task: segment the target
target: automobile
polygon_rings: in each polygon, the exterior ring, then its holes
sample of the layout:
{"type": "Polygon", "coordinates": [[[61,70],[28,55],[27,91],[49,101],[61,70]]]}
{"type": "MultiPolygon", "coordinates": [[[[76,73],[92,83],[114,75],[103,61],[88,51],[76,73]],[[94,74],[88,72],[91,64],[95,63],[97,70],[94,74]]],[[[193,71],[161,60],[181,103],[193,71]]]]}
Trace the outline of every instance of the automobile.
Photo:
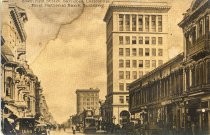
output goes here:
{"type": "Polygon", "coordinates": [[[48,135],[48,131],[47,126],[46,124],[37,124],[35,127],[34,133],[36,134],[34,135],[48,135]]]}

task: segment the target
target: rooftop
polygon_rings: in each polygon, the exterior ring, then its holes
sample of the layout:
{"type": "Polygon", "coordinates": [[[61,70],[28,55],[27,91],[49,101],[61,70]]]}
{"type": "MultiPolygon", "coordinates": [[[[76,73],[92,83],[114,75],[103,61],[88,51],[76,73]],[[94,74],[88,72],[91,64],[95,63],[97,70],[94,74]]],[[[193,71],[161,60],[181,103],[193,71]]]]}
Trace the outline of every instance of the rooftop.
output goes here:
{"type": "Polygon", "coordinates": [[[168,6],[168,3],[166,2],[159,2],[155,1],[153,2],[144,1],[146,2],[140,1],[135,0],[137,1],[132,0],[134,1],[113,1],[109,6],[104,18],[104,22],[106,20],[109,15],[110,11],[114,11],[112,10],[118,8],[122,9],[122,11],[126,11],[126,8],[132,8],[132,11],[135,7],[137,9],[141,8],[139,9],[163,9],[167,11],[172,7],[168,6]]]}
{"type": "Polygon", "coordinates": [[[95,88],[91,88],[87,89],[78,89],[77,88],[76,93],[79,92],[97,92],[101,91],[97,88],[93,89],[95,88]]]}

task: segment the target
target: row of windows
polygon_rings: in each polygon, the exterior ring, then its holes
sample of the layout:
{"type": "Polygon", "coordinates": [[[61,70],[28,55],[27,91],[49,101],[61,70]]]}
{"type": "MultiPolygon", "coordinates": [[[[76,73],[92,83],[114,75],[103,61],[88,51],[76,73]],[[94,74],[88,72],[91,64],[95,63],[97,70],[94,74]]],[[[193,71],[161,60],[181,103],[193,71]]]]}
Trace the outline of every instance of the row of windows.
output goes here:
{"type": "Polygon", "coordinates": [[[208,16],[204,18],[202,18],[200,19],[195,26],[190,29],[187,33],[185,33],[186,42],[187,46],[186,45],[187,49],[192,47],[196,42],[198,40],[204,38],[203,36],[208,33],[209,29],[209,25],[210,27],[209,22],[210,24],[209,19],[209,17],[208,16]]]}
{"type": "MultiPolygon", "coordinates": [[[[94,105],[94,102],[83,102],[83,105],[94,105]]],[[[95,105],[98,105],[100,103],[96,102],[95,101],[95,105]]]]}
{"type": "Polygon", "coordinates": [[[183,92],[183,76],[182,71],[178,73],[175,74],[177,75],[171,75],[166,78],[160,80],[156,83],[150,85],[149,88],[144,87],[146,88],[139,89],[139,91],[131,95],[130,94],[131,100],[131,106],[135,106],[140,105],[146,103],[150,103],[154,101],[156,101],[162,98],[173,96],[180,96],[183,92]]]}
{"type": "Polygon", "coordinates": [[[126,100],[126,103],[129,103],[129,96],[126,96],[126,99],[124,101],[124,96],[119,96],[119,103],[124,104],[126,100]]]}
{"type": "MultiPolygon", "coordinates": [[[[119,91],[122,91],[127,90],[128,92],[128,89],[129,83],[124,84],[126,83],[119,83],[119,91]],[[126,87],[125,88],[125,86],[126,86],[126,87]]],[[[142,73],[142,77],[143,75],[143,71],[141,71],[142,73]]]]}
{"type": "Polygon", "coordinates": [[[188,71],[187,72],[186,76],[187,78],[187,84],[186,82],[187,88],[192,87],[196,87],[205,83],[205,82],[210,83],[210,61],[209,61],[205,63],[195,64],[197,65],[188,71]],[[207,68],[206,70],[205,65],[206,63],[207,68]]]}
{"type": "MultiPolygon", "coordinates": [[[[163,49],[159,48],[160,49],[153,48],[149,49],[151,48],[145,48],[144,52],[143,49],[144,48],[138,48],[138,56],[163,56],[163,49]]],[[[119,56],[124,56],[124,49],[125,51],[125,56],[137,56],[137,48],[124,48],[126,49],[122,48],[119,48],[119,56]]]]}
{"type": "MultiPolygon", "coordinates": [[[[121,60],[120,58],[119,63],[119,68],[124,68],[124,67],[129,68],[133,67],[131,68],[137,68],[137,60],[121,60]],[[125,62],[125,66],[124,64],[125,62]],[[131,64],[132,62],[132,66],[131,64]]],[[[138,67],[144,68],[142,67],[148,68],[153,67],[151,68],[156,68],[157,66],[157,60],[145,60],[145,65],[144,67],[143,60],[139,60],[138,67]]],[[[162,65],[163,63],[163,61],[162,60],[158,60],[158,66],[162,65]]]]}
{"type": "Polygon", "coordinates": [[[87,106],[86,108],[88,109],[95,110],[95,108],[93,107],[87,106]]]}
{"type": "Polygon", "coordinates": [[[93,100],[97,101],[99,99],[95,98],[91,97],[92,98],[83,97],[85,98],[81,98],[81,100],[89,102],[87,101],[95,101],[93,100]]]}
{"type": "Polygon", "coordinates": [[[119,43],[120,45],[127,44],[125,45],[134,44],[132,45],[139,44],[144,44],[149,45],[147,44],[157,45],[155,44],[162,45],[163,43],[163,37],[148,37],[138,36],[140,37],[135,36],[129,37],[131,36],[119,36],[119,43]]]}
{"type": "MultiPolygon", "coordinates": [[[[137,71],[119,71],[119,79],[132,79],[137,79],[137,71]],[[131,72],[132,74],[132,78],[131,77],[131,72]]],[[[151,61],[147,60],[146,59],[146,64],[145,65],[149,67],[150,63],[149,62],[151,61]]],[[[140,78],[143,74],[143,72],[141,71],[139,71],[139,76],[140,78]]],[[[138,65],[143,67],[143,63],[141,63],[138,65]]],[[[162,61],[161,62],[162,64],[162,61]]]]}
{"type": "Polygon", "coordinates": [[[147,32],[151,31],[152,32],[162,32],[162,15],[147,15],[125,14],[119,14],[119,31],[143,31],[147,32]]]}
{"type": "Polygon", "coordinates": [[[88,97],[95,97],[93,96],[98,97],[98,93],[81,93],[80,96],[83,97],[81,96],[88,97]]]}

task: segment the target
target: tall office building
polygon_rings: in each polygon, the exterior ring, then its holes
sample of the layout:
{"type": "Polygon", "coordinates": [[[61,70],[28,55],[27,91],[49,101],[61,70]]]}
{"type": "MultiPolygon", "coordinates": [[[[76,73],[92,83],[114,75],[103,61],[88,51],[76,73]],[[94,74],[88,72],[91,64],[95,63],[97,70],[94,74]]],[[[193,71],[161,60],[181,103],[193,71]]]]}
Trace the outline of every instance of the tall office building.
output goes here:
{"type": "Polygon", "coordinates": [[[96,88],[96,89],[91,88],[89,89],[78,89],[76,90],[77,98],[77,115],[79,115],[85,110],[90,109],[94,111],[94,115],[99,115],[99,92],[100,90],[96,88]]]}
{"type": "Polygon", "coordinates": [[[122,124],[122,118],[127,114],[128,110],[128,103],[129,99],[127,86],[133,81],[160,65],[161,65],[168,60],[168,36],[169,32],[168,25],[168,12],[170,8],[167,3],[161,2],[156,2],[152,3],[148,2],[123,2],[121,1],[119,2],[116,1],[109,5],[109,6],[104,19],[106,23],[106,30],[107,58],[107,90],[106,101],[107,107],[105,111],[106,113],[107,122],[112,122],[116,124],[122,124]]]}

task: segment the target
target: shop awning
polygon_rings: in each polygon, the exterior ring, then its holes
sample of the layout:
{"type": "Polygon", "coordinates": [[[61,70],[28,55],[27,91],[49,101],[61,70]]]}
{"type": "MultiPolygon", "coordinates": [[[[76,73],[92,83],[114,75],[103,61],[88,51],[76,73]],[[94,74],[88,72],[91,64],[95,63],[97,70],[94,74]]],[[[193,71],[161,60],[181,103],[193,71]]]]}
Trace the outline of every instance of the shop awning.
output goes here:
{"type": "Polygon", "coordinates": [[[5,109],[6,108],[11,111],[13,115],[17,116],[19,118],[20,117],[18,112],[17,109],[16,109],[13,107],[9,105],[5,105],[5,109]]]}

